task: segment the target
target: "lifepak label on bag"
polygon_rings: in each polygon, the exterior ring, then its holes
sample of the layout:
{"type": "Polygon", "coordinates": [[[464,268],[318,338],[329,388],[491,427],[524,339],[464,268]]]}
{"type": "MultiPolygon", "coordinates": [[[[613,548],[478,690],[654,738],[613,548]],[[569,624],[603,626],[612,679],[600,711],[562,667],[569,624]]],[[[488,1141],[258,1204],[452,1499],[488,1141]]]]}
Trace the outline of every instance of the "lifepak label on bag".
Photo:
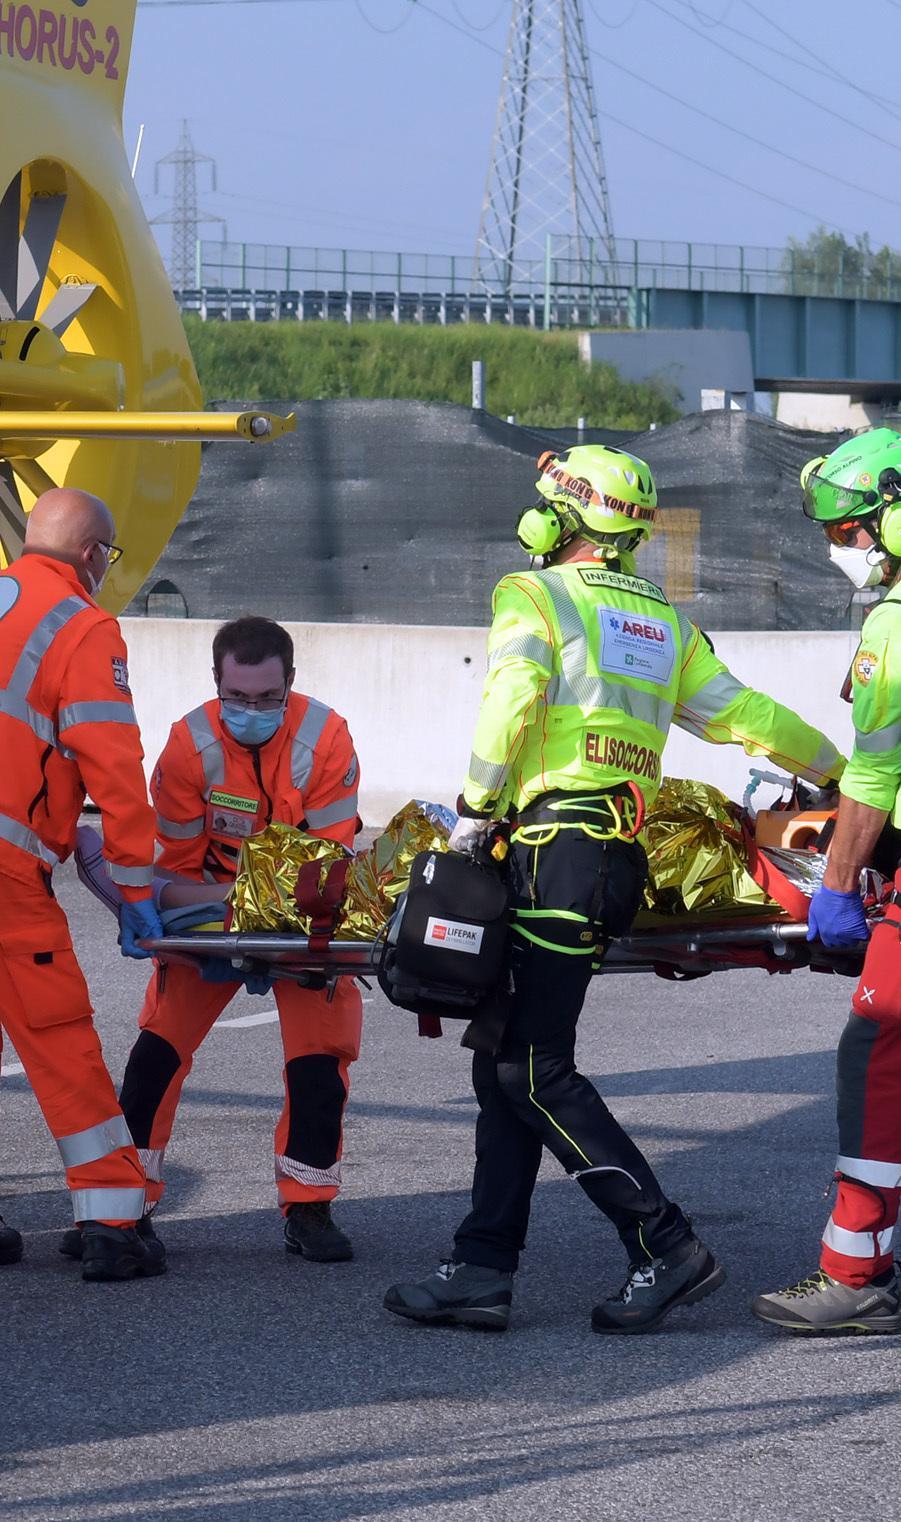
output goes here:
{"type": "Polygon", "coordinates": [[[600,666],[605,671],[638,678],[662,686],[669,684],[675,659],[675,641],[672,627],[664,621],[622,610],[602,606],[598,608],[602,647],[600,666]]]}
{"type": "Polygon", "coordinates": [[[484,927],[471,925],[435,917],[428,917],[423,944],[473,954],[479,954],[483,938],[484,927]]]}

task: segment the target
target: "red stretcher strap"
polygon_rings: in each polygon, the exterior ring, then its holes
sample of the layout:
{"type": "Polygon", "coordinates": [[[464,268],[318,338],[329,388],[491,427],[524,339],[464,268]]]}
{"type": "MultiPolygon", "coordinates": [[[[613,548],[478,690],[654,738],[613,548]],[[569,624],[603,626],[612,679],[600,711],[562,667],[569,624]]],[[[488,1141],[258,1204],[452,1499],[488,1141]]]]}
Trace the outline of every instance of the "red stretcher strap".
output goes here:
{"type": "Polygon", "coordinates": [[[443,1033],[440,1017],[436,1015],[419,1013],[417,1017],[418,1025],[418,1035],[423,1038],[434,1039],[442,1037],[443,1033]]]}
{"type": "Polygon", "coordinates": [[[322,881],[320,861],[305,863],[299,870],[294,895],[300,913],[311,918],[309,949],[318,954],[326,951],[337,926],[346,886],[346,881],[351,859],[345,858],[331,864],[322,881]]]}
{"type": "Polygon", "coordinates": [[[746,824],[742,823],[742,833],[748,855],[748,869],[755,882],[790,915],[793,920],[803,922],[807,920],[810,900],[773,864],[757,846],[752,833],[746,824]]]}

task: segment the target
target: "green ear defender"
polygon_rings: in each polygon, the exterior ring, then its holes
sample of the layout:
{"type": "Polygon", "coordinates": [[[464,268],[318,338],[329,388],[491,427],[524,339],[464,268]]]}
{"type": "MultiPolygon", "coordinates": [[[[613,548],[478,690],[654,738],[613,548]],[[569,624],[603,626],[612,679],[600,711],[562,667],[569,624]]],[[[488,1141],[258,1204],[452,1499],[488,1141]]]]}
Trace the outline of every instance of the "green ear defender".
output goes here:
{"type": "Polygon", "coordinates": [[[883,510],[878,521],[878,539],[882,547],[889,556],[896,558],[901,558],[901,503],[888,504],[883,510]]]}
{"type": "Polygon", "coordinates": [[[541,504],[524,509],[517,522],[516,533],[519,544],[530,556],[539,557],[548,555],[557,547],[568,529],[566,521],[571,515],[559,513],[553,505],[541,504]]]}

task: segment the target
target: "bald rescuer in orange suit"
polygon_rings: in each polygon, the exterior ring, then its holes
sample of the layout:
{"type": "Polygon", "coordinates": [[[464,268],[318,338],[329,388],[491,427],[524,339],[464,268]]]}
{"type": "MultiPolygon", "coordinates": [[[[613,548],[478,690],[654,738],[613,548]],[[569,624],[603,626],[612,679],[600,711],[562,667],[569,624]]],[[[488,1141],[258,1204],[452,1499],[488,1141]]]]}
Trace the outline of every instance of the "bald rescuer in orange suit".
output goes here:
{"type": "MultiPolygon", "coordinates": [[[[144,1212],[144,1172],[105,1066],[85,981],[75,956],[65,915],[55,900],[51,877],[54,864],[70,855],[86,789],[101,810],[108,871],[121,893],[120,943],[125,956],[145,957],[137,941],[162,932],[151,898],[154,825],[142,764],[143,754],[129,688],[126,650],[117,621],[94,602],[110,563],[122,553],[114,544],[114,520],[100,499],[72,489],[52,489],[39,498],[29,514],[22,557],[0,575],[0,1023],[14,1044],[65,1165],[75,1218],[83,1230],[82,1273],[87,1280],[127,1279],[163,1273],[166,1259],[161,1242],[147,1243],[134,1228],[144,1212]]],[[[22,1254],[21,1234],[0,1223],[0,1262],[15,1262],[22,1254]]]]}
{"type": "MultiPolygon", "coordinates": [[[[358,763],[345,720],[326,705],[292,690],[295,673],[292,641],[286,630],[266,618],[244,617],[223,626],[214,638],[213,659],[217,696],[175,723],[151,782],[160,847],[156,871],[211,884],[210,897],[222,897],[235,879],[242,842],[275,820],[351,848],[357,828],[358,763]]],[[[283,1042],[285,1103],[275,1134],[275,1176],[287,1250],[318,1261],[339,1261],[352,1257],[351,1243],[331,1218],[330,1204],[340,1186],[343,1116],[349,1088],[348,1068],[359,1054],[363,1003],[352,978],[340,978],[332,994],[283,980],[274,989],[283,1042]]],[[[141,1033],[130,1055],[119,1098],[147,1172],[147,1202],[151,1211],[164,1194],[162,1166],[181,1092],[195,1053],[220,1014],[240,990],[241,980],[228,962],[206,969],[206,979],[192,967],[171,963],[156,968],[140,1017],[141,1033]]],[[[258,988],[251,979],[251,992],[269,992],[267,980],[258,988]]],[[[143,1229],[152,1234],[149,1215],[143,1229]]]]}

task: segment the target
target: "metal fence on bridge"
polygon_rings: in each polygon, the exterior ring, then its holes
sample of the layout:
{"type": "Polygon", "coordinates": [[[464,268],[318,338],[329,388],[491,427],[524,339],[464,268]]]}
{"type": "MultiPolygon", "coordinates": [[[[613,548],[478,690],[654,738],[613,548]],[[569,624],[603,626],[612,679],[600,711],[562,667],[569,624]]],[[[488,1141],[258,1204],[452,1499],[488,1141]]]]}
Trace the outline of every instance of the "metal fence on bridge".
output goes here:
{"type": "MultiPolygon", "coordinates": [[[[622,314],[628,291],[660,289],[901,301],[901,254],[888,249],[875,252],[825,239],[818,253],[796,245],[783,248],[617,238],[612,259],[596,240],[548,239],[545,259],[518,264],[507,284],[486,285],[479,277],[474,259],[464,255],[407,253],[198,240],[196,287],[295,292],[339,292],[379,301],[366,315],[393,317],[388,297],[489,297],[532,302],[543,309],[551,297],[565,298],[562,304],[622,314]]],[[[347,321],[346,312],[334,313],[347,321]]]]}

